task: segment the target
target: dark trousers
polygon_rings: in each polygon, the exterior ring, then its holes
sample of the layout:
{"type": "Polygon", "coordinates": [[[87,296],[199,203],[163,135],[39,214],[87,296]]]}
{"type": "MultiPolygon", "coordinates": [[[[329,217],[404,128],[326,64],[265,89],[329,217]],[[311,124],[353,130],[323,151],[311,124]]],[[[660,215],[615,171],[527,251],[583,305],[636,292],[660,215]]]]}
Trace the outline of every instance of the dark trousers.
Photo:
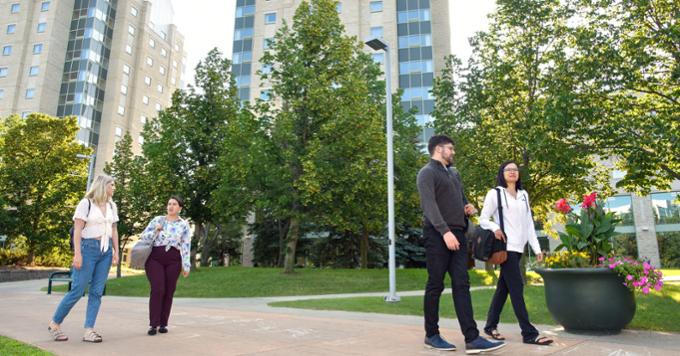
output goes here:
{"type": "Polygon", "coordinates": [[[486,325],[484,329],[487,332],[497,328],[501,312],[509,294],[514,311],[522,331],[523,341],[533,340],[539,334],[536,328],[530,323],[523,295],[524,287],[520,267],[520,261],[522,254],[517,252],[507,251],[507,261],[500,265],[501,269],[500,276],[497,285],[488,313],[486,325]]]}
{"type": "Polygon", "coordinates": [[[466,239],[462,230],[452,230],[460,244],[460,249],[456,251],[448,250],[441,234],[431,226],[425,226],[423,230],[426,252],[426,261],[428,276],[424,300],[425,332],[428,337],[439,333],[439,305],[440,297],[444,289],[444,283],[445,273],[449,273],[452,283],[452,295],[457,318],[466,343],[475,339],[480,335],[474,319],[470,291],[470,284],[467,269],[468,256],[466,239]]]}
{"type": "Polygon", "coordinates": [[[170,248],[166,253],[165,246],[154,247],[145,265],[145,271],[151,287],[149,305],[149,321],[151,327],[167,326],[177,282],[181,271],[181,253],[175,248],[170,248]]]}

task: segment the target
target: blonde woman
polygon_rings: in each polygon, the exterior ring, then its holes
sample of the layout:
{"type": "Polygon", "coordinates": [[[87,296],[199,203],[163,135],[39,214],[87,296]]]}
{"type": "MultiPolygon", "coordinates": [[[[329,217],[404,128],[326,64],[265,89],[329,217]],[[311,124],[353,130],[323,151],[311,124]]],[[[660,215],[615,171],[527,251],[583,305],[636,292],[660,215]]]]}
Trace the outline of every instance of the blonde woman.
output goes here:
{"type": "Polygon", "coordinates": [[[49,324],[48,329],[55,341],[65,341],[69,339],[62,331],[60,325],[73,307],[82,296],[87,285],[90,284],[84,329],[83,341],[97,343],[102,342],[102,336],[93,330],[101,302],[101,299],[111,264],[118,264],[118,238],[117,225],[118,219],[117,210],[112,198],[115,188],[115,182],[111,176],[101,175],[96,178],[86,195],[77,206],[73,217],[74,225],[74,253],[72,265],[72,288],[63,298],[56,310],[49,324]]]}

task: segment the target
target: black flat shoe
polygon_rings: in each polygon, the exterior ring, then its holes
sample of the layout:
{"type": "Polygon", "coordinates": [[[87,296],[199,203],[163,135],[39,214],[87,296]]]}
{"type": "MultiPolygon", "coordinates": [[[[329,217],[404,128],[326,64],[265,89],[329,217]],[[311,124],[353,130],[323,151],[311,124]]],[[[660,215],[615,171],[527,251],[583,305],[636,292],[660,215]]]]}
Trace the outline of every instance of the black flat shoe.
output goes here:
{"type": "Polygon", "coordinates": [[[168,331],[167,327],[163,326],[161,326],[158,330],[159,333],[167,333],[168,331]]]}
{"type": "Polygon", "coordinates": [[[150,327],[147,333],[147,334],[151,336],[156,335],[157,331],[156,327],[150,327]]]}

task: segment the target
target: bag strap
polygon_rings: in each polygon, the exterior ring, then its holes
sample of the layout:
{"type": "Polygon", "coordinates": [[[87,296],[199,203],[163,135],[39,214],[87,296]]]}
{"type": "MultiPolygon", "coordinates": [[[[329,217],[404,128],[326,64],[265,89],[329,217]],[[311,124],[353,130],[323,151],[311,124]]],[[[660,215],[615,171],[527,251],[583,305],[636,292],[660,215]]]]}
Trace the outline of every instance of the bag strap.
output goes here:
{"type": "Polygon", "coordinates": [[[496,192],[497,192],[498,210],[499,214],[500,228],[503,233],[505,233],[504,230],[503,210],[502,205],[502,201],[501,197],[500,190],[499,188],[495,188],[496,192]]]}

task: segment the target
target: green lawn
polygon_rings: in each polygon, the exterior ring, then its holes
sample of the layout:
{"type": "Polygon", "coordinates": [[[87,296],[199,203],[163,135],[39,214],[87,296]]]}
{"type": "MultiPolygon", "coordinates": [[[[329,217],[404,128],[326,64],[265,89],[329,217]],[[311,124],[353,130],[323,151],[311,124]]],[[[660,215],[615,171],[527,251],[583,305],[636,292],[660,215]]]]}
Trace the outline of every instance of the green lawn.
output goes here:
{"type": "Polygon", "coordinates": [[[15,340],[0,335],[0,355],[7,356],[21,355],[22,356],[49,356],[54,354],[15,340]]]}
{"type": "MultiPolygon", "coordinates": [[[[388,269],[316,269],[312,268],[298,269],[293,275],[282,274],[279,268],[213,267],[194,270],[187,279],[180,277],[175,297],[204,297],[208,298],[229,297],[252,297],[308,295],[343,293],[376,292],[388,290],[388,269]]],[[[149,296],[149,283],[144,275],[108,280],[106,290],[107,295],[130,296],[149,296]]],[[[426,269],[401,269],[396,272],[398,290],[423,290],[427,277],[426,269]]],[[[470,271],[471,285],[488,285],[494,282],[484,271],[470,271]]],[[[52,289],[62,292],[66,290],[65,284],[52,289]]]]}
{"type": "Polygon", "coordinates": [[[680,276],[680,269],[661,269],[663,276],[680,276]]]}
{"type": "MultiPolygon", "coordinates": [[[[680,285],[666,285],[660,293],[654,292],[647,296],[640,294],[636,295],[637,305],[637,310],[635,318],[626,328],[676,332],[680,332],[680,323],[677,323],[677,316],[680,309],[680,285]]],[[[335,299],[319,299],[270,303],[271,306],[324,310],[336,310],[392,314],[423,315],[423,297],[402,297],[399,303],[385,303],[382,298],[362,297],[335,299]]],[[[537,324],[555,325],[546,307],[543,286],[531,286],[525,289],[525,298],[531,321],[537,324]]],[[[478,320],[484,320],[494,291],[490,289],[472,291],[474,314],[478,320]]],[[[441,317],[455,318],[451,295],[443,295],[440,301],[440,313],[441,317]]],[[[513,313],[509,299],[501,316],[501,322],[508,323],[516,323],[516,319],[513,313]]]]}

